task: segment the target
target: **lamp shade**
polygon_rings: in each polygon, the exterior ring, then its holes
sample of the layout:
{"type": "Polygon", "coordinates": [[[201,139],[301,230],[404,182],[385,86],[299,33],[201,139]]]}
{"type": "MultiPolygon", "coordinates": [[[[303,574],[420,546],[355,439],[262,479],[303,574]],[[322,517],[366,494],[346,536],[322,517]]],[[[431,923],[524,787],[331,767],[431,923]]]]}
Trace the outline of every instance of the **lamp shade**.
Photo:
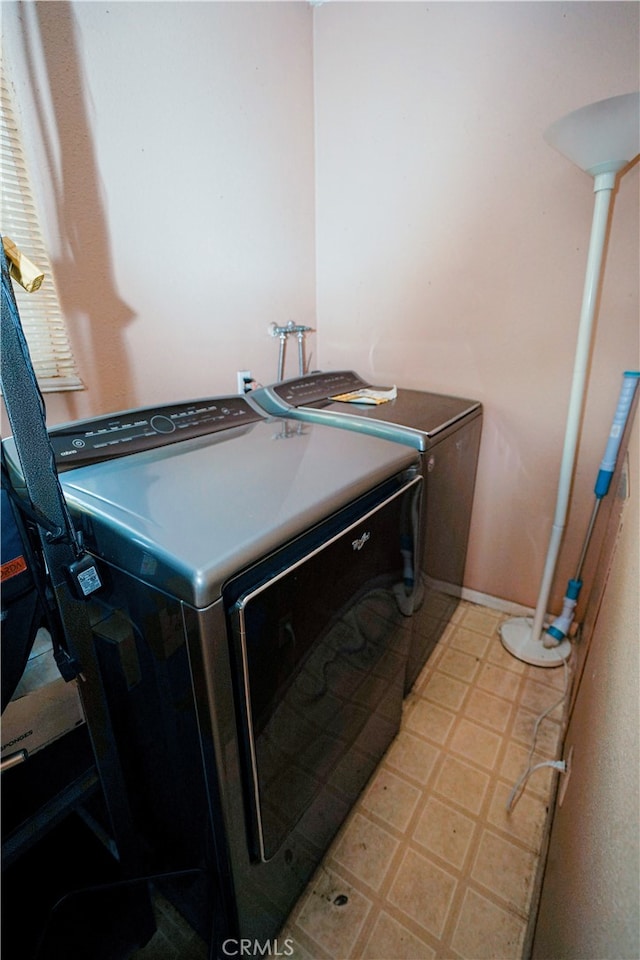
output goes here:
{"type": "Polygon", "coordinates": [[[576,110],[553,123],[544,134],[545,140],[582,169],[594,177],[601,173],[618,172],[640,153],[640,92],[633,92],[599,101],[576,110]]]}

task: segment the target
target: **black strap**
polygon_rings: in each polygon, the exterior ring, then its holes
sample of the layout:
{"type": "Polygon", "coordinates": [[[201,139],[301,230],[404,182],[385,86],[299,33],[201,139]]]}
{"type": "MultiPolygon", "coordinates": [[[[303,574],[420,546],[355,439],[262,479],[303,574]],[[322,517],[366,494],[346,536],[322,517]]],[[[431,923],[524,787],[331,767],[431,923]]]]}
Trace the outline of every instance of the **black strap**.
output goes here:
{"type": "Polygon", "coordinates": [[[59,653],[58,666],[63,677],[68,680],[77,677],[80,671],[80,661],[76,647],[88,626],[86,606],[71,595],[69,573],[82,555],[82,547],[74,528],[60,485],[53,452],[46,427],[44,402],[39,388],[22,328],[5,254],[2,248],[2,315],[1,330],[2,360],[1,375],[3,395],[27,492],[35,514],[46,519],[41,526],[41,539],[53,590],[60,608],[64,629],[64,646],[59,653]]]}
{"type": "Polygon", "coordinates": [[[45,409],[21,323],[1,237],[0,256],[2,271],[1,327],[1,382],[5,404],[24,478],[26,488],[35,516],[45,520],[39,527],[41,544],[64,634],[58,666],[65,680],[76,678],[85,716],[121,862],[133,865],[132,854],[136,847],[127,797],[102,678],[94,647],[92,630],[82,578],[87,561],[95,566],[95,561],[84,552],[81,539],[75,529],[63,495],[46,426],[45,409]]]}

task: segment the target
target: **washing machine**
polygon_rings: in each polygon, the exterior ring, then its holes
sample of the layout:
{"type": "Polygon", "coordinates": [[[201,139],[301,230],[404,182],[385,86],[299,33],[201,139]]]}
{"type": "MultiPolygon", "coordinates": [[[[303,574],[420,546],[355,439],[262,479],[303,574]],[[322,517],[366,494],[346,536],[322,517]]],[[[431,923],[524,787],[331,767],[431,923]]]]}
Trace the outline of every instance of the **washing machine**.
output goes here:
{"type": "Polygon", "coordinates": [[[376,404],[333,399],[369,391],[383,392],[352,371],[320,372],[268,385],[252,392],[251,396],[265,411],[297,421],[320,423],[391,440],[416,450],[420,456],[424,487],[421,527],[421,582],[416,597],[413,640],[406,677],[406,693],[410,690],[458,605],[462,591],[482,425],[483,410],[480,402],[459,397],[399,388],[393,399],[376,404]]]}
{"type": "MultiPolygon", "coordinates": [[[[92,597],[91,616],[97,652],[136,832],[148,874],[211,946],[211,957],[238,955],[240,938],[268,951],[338,828],[399,729],[411,635],[423,481],[415,449],[367,435],[268,416],[246,397],[232,396],[133,410],[49,430],[64,495],[87,548],[97,559],[104,587],[92,597]]],[[[11,438],[3,442],[16,487],[21,471],[11,438]]]]}

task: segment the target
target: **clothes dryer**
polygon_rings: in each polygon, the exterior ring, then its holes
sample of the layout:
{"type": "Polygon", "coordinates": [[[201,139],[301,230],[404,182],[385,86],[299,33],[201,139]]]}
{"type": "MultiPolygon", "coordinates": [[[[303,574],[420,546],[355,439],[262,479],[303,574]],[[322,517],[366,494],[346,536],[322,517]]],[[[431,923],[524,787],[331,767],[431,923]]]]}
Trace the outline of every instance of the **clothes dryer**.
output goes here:
{"type": "MultiPolygon", "coordinates": [[[[416,450],[363,434],[353,436],[326,426],[271,418],[239,395],[128,411],[49,430],[65,498],[89,551],[96,557],[105,587],[92,598],[93,631],[132,813],[149,873],[200,934],[211,943],[211,957],[239,955],[240,938],[273,955],[274,939],[346,814],[399,729],[411,632],[411,609],[422,480],[416,450]]],[[[15,485],[19,486],[20,464],[10,438],[3,443],[15,485]]]]}
{"type": "Polygon", "coordinates": [[[399,388],[395,399],[378,404],[346,402],[332,398],[375,388],[353,371],[318,372],[276,383],[252,392],[251,398],[267,412],[297,421],[320,423],[388,439],[419,452],[425,486],[423,500],[421,530],[421,585],[415,596],[421,605],[415,616],[413,638],[406,680],[406,691],[410,690],[459,603],[463,583],[482,424],[482,406],[480,402],[459,397],[399,388]]]}

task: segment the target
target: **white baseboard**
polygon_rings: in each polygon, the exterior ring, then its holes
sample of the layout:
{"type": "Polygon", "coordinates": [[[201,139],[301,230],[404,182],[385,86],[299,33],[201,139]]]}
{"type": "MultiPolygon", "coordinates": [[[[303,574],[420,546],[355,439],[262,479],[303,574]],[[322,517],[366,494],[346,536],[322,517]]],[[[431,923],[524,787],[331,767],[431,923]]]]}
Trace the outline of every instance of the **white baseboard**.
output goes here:
{"type": "Polygon", "coordinates": [[[431,577],[425,577],[426,584],[436,591],[459,597],[463,600],[497,610],[510,616],[535,616],[535,609],[464,587],[460,587],[431,577]]]}
{"type": "Polygon", "coordinates": [[[533,616],[536,611],[532,608],[463,587],[461,591],[461,598],[470,602],[490,608],[495,609],[510,616],[533,616]]]}

